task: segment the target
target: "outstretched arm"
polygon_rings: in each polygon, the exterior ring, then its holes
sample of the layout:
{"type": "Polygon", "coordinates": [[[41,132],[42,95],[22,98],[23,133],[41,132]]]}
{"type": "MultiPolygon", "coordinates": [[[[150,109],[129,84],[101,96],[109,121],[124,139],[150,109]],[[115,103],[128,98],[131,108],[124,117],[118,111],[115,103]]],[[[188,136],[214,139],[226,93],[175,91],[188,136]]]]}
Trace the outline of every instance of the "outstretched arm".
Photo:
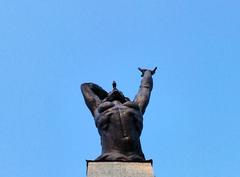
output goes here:
{"type": "Polygon", "coordinates": [[[156,66],[154,70],[150,70],[138,68],[142,73],[141,77],[143,77],[141,81],[141,84],[138,92],[134,99],[134,101],[139,107],[143,115],[144,113],[146,108],[149,102],[151,93],[153,86],[153,81],[152,76],[155,72],[157,68],[156,66]]]}
{"type": "Polygon", "coordinates": [[[96,109],[101,102],[108,94],[106,91],[96,84],[92,83],[84,83],[82,84],[81,85],[81,89],[85,102],[87,106],[91,112],[94,117],[96,109]]]}

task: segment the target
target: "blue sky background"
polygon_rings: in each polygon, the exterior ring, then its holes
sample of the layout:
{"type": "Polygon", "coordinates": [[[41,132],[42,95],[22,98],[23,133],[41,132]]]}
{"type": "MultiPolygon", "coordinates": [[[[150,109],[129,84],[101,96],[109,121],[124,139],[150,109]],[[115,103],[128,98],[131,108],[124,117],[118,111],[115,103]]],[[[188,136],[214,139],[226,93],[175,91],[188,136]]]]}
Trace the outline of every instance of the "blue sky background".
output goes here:
{"type": "Polygon", "coordinates": [[[240,4],[239,0],[204,0],[200,1],[180,0],[123,0],[119,1],[95,0],[0,0],[0,7],[0,177],[84,177],[86,169],[85,159],[95,159],[101,152],[99,137],[90,113],[86,107],[79,89],[80,83],[93,81],[110,92],[112,80],[117,80],[119,89],[127,96],[133,99],[137,92],[141,78],[137,66],[151,68],[158,66],[157,72],[154,76],[154,87],[150,103],[145,114],[144,127],[141,139],[144,153],[148,159],[153,159],[155,175],[161,177],[240,177],[240,171],[240,111],[239,107],[240,73],[239,69],[240,63],[240,13],[239,9],[240,4]]]}

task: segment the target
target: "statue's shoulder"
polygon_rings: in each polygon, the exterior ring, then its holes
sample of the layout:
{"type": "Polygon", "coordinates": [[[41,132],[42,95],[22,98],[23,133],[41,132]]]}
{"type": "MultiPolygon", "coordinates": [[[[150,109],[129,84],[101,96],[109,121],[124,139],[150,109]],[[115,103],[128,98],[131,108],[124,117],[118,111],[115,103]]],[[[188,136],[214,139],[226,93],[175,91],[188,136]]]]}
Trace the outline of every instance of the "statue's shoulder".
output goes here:
{"type": "Polygon", "coordinates": [[[98,112],[100,113],[114,106],[114,103],[113,103],[109,101],[104,101],[106,102],[102,102],[98,107],[98,112]]]}
{"type": "Polygon", "coordinates": [[[140,110],[139,106],[134,102],[132,101],[128,101],[123,104],[125,106],[139,110],[140,110]]]}

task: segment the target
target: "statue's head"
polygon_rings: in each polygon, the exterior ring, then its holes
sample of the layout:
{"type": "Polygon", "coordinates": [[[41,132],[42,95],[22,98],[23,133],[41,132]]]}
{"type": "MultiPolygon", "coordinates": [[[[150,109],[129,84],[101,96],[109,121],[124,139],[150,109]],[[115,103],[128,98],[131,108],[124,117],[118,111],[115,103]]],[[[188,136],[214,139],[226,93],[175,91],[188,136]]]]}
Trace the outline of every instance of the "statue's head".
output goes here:
{"type": "Polygon", "coordinates": [[[106,101],[121,101],[119,102],[123,103],[127,101],[129,101],[129,98],[125,97],[123,93],[119,90],[116,88],[116,83],[117,82],[113,81],[112,86],[113,86],[113,90],[107,94],[109,95],[103,100],[106,101]]]}

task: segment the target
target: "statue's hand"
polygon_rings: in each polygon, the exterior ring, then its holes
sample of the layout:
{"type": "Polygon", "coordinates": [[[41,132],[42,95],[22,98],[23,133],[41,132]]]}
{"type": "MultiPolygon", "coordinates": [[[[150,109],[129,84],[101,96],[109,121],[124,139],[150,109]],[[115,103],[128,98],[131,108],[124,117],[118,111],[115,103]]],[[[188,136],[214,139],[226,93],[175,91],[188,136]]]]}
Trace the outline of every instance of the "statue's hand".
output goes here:
{"type": "Polygon", "coordinates": [[[152,70],[144,69],[139,67],[138,70],[142,73],[141,77],[143,77],[145,72],[148,71],[150,71],[151,74],[154,75],[156,70],[157,70],[157,67],[156,67],[152,70]]]}
{"type": "Polygon", "coordinates": [[[151,74],[154,75],[156,70],[157,70],[157,67],[155,67],[152,71],[151,69],[151,74]]]}

